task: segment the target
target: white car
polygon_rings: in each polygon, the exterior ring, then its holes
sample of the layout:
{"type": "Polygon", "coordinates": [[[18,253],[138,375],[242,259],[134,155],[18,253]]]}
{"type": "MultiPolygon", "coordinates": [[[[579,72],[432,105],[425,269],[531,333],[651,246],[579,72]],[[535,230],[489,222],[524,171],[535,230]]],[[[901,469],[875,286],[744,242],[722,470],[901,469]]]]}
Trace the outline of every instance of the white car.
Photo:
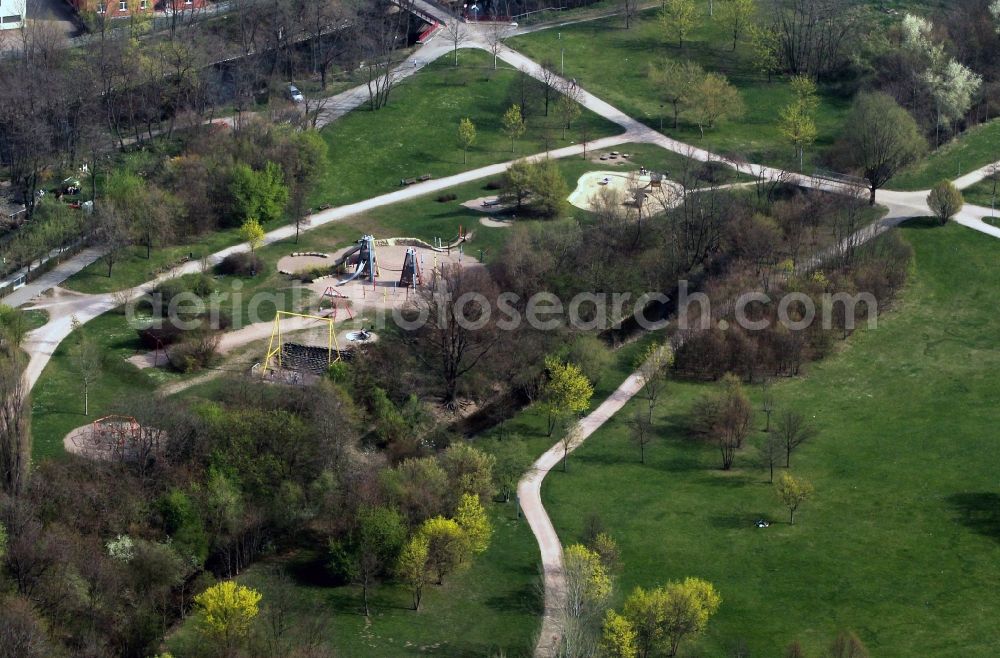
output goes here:
{"type": "Polygon", "coordinates": [[[288,94],[290,99],[295,103],[303,103],[305,99],[303,94],[294,84],[290,84],[288,88],[288,94]]]}

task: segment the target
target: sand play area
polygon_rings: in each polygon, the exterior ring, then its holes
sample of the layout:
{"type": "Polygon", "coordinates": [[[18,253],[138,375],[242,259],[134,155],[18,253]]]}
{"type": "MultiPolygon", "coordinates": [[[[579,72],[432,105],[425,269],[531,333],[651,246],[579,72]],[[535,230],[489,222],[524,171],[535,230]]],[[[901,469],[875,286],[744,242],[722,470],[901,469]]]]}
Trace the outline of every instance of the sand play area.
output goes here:
{"type": "Polygon", "coordinates": [[[680,185],[666,179],[660,180],[660,188],[653,188],[652,177],[650,173],[641,174],[636,171],[591,171],[583,174],[579,179],[576,187],[568,198],[569,202],[576,207],[590,211],[594,210],[597,197],[604,190],[610,190],[618,195],[624,203],[632,202],[638,193],[644,193],[646,197],[646,211],[654,214],[663,210],[664,201],[670,208],[683,198],[683,191],[680,185]]]}

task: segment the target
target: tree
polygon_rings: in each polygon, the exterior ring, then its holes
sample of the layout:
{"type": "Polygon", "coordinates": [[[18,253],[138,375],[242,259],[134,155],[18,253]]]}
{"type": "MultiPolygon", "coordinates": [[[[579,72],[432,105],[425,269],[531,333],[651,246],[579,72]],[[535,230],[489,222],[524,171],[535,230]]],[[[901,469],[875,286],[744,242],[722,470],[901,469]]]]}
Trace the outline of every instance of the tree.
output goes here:
{"type": "Polygon", "coordinates": [[[613,610],[608,610],[605,615],[602,627],[601,647],[605,655],[611,658],[637,658],[638,654],[636,632],[629,620],[613,610]]]}
{"type": "Polygon", "coordinates": [[[259,604],[263,596],[255,590],[231,581],[224,581],[210,587],[193,599],[201,614],[201,628],[206,635],[220,642],[227,653],[233,651],[238,644],[249,635],[252,623],[259,613],[259,604]]]}
{"type": "Polygon", "coordinates": [[[814,118],[815,111],[818,106],[818,98],[816,94],[816,84],[809,76],[799,75],[792,79],[791,86],[796,98],[779,113],[779,128],[783,136],[795,147],[799,162],[800,172],[804,166],[804,148],[815,141],[817,130],[814,118]]]}
{"type": "Polygon", "coordinates": [[[755,0],[726,0],[722,5],[720,13],[720,18],[728,27],[733,37],[732,48],[735,51],[739,39],[746,27],[750,22],[756,10],[756,4],[755,0]]]}
{"type": "Polygon", "coordinates": [[[445,28],[445,35],[449,43],[452,45],[454,54],[454,66],[458,67],[458,49],[469,39],[463,22],[459,20],[449,20],[445,28]]]}
{"type": "Polygon", "coordinates": [[[898,172],[923,154],[928,146],[911,115],[886,94],[863,92],[856,99],[845,125],[849,126],[842,141],[846,153],[869,184],[870,194],[869,202],[874,206],[876,191],[885,184],[898,172]]]}
{"type": "Polygon", "coordinates": [[[664,0],[659,19],[661,26],[665,33],[672,34],[678,41],[679,47],[683,48],[684,40],[696,24],[697,16],[697,7],[694,0],[664,0]]]}
{"type": "Polygon", "coordinates": [[[650,417],[639,408],[637,406],[633,417],[626,421],[630,431],[631,440],[640,450],[640,463],[645,464],[645,447],[652,442],[654,436],[650,417]]]}
{"type": "Polygon", "coordinates": [[[97,225],[96,234],[98,243],[104,250],[103,259],[108,266],[107,273],[108,279],[112,276],[114,264],[118,262],[126,247],[130,245],[131,226],[129,226],[127,214],[115,203],[108,201],[100,205],[96,212],[97,225]]]}
{"type": "Polygon", "coordinates": [[[523,440],[511,438],[498,442],[492,451],[496,458],[496,463],[493,469],[494,485],[504,503],[509,502],[512,494],[516,489],[519,480],[531,466],[533,461],[526,448],[523,440]]]}
{"type": "Polygon", "coordinates": [[[241,239],[249,244],[252,254],[262,244],[265,238],[265,232],[257,218],[249,217],[243,223],[240,228],[240,235],[241,239]]]}
{"type": "Polygon", "coordinates": [[[545,159],[531,164],[529,169],[530,175],[530,188],[532,196],[531,208],[537,216],[544,218],[551,218],[558,217],[566,207],[569,190],[564,177],[557,164],[553,160],[545,159]]]}
{"type": "Polygon", "coordinates": [[[15,342],[9,349],[9,353],[0,357],[0,491],[12,495],[17,495],[23,491],[27,482],[31,460],[31,405],[30,396],[23,374],[24,360],[15,342]]]}
{"type": "Polygon", "coordinates": [[[428,565],[436,575],[438,585],[443,584],[445,576],[451,573],[466,561],[469,555],[469,544],[464,532],[456,521],[439,516],[427,520],[421,525],[418,534],[426,540],[428,545],[428,565]]]}
{"type": "Polygon", "coordinates": [[[612,582],[597,553],[580,544],[574,544],[566,547],[563,553],[563,568],[565,581],[567,616],[578,619],[584,618],[600,609],[611,593],[612,582]]]}
{"type": "Polygon", "coordinates": [[[651,82],[656,89],[661,99],[672,107],[673,113],[673,129],[677,129],[681,110],[685,109],[690,102],[695,88],[705,77],[705,72],[698,64],[690,60],[679,62],[675,60],[666,59],[659,65],[650,65],[648,75],[651,82]]]}
{"type": "Polygon", "coordinates": [[[378,579],[387,573],[397,562],[399,554],[406,539],[406,528],[399,512],[389,507],[371,507],[362,509],[358,516],[357,525],[352,540],[355,557],[355,579],[362,588],[364,612],[365,616],[370,616],[369,601],[370,590],[378,579]]]}
{"type": "Polygon", "coordinates": [[[941,180],[931,190],[927,198],[927,204],[943,225],[961,210],[964,204],[963,194],[950,180],[941,180]]]}
{"type": "Polygon", "coordinates": [[[720,448],[723,470],[730,470],[734,461],[736,452],[742,445],[749,432],[752,420],[752,408],[739,379],[730,373],[723,378],[723,389],[720,393],[712,394],[698,402],[693,409],[692,428],[694,432],[712,441],[720,448]]]}
{"type": "Polygon", "coordinates": [[[775,486],[776,494],[781,502],[789,509],[790,515],[790,524],[794,524],[794,514],[803,502],[813,495],[814,490],[811,484],[804,480],[797,479],[788,473],[782,473],[779,477],[778,481],[775,486]]]}
{"type": "Polygon", "coordinates": [[[765,414],[766,424],[764,430],[765,433],[770,432],[771,417],[774,411],[775,403],[775,399],[770,379],[766,377],[761,385],[761,412],[765,414]]]}
{"type": "Polygon", "coordinates": [[[498,58],[499,52],[502,50],[510,34],[509,26],[505,23],[500,21],[494,21],[489,23],[486,29],[486,39],[489,49],[493,56],[493,69],[497,70],[498,58]]]}
{"type": "Polygon", "coordinates": [[[514,202],[516,209],[520,211],[531,194],[534,182],[534,173],[533,164],[526,160],[518,160],[510,165],[504,173],[500,197],[505,203],[514,202]]]}
{"type": "Polygon", "coordinates": [[[496,460],[493,455],[478,449],[464,441],[454,441],[441,456],[440,462],[448,477],[452,495],[452,507],[457,507],[465,494],[471,494],[481,501],[489,501],[493,496],[495,491],[493,485],[493,471],[496,460]]]}
{"type": "Polygon", "coordinates": [[[548,436],[552,435],[560,418],[581,414],[589,407],[594,388],[591,383],[575,364],[562,362],[554,357],[546,357],[545,366],[548,373],[548,379],[543,387],[542,395],[543,407],[547,413],[548,436]]]}
{"type": "Polygon", "coordinates": [[[769,483],[773,484],[774,478],[774,467],[781,461],[782,457],[786,457],[786,446],[780,435],[776,433],[767,433],[761,445],[760,454],[762,465],[769,469],[769,483]]]}
{"type": "Polygon", "coordinates": [[[768,82],[772,81],[772,76],[780,70],[779,38],[776,32],[771,28],[751,23],[748,30],[750,38],[750,42],[754,57],[754,66],[761,73],[767,76],[768,82]]]}
{"type": "Polygon", "coordinates": [[[526,127],[522,114],[521,108],[516,104],[507,109],[502,117],[501,121],[503,130],[507,136],[511,139],[512,151],[514,153],[515,140],[524,134],[526,127]]]}
{"type": "Polygon", "coordinates": [[[566,139],[566,132],[571,126],[574,121],[579,118],[582,112],[579,101],[579,88],[571,83],[563,87],[562,94],[557,101],[556,106],[556,112],[560,119],[562,124],[562,138],[566,139]]]}
{"type": "Polygon", "coordinates": [[[653,410],[666,384],[667,372],[673,362],[673,352],[668,344],[651,344],[638,359],[637,367],[643,386],[642,392],[648,403],[648,422],[652,423],[653,410]]]}
{"type": "Polygon", "coordinates": [[[688,113],[693,121],[697,124],[703,138],[705,128],[711,128],[721,121],[738,118],[745,112],[742,98],[739,92],[723,75],[715,73],[709,73],[692,89],[690,107],[688,113]]]}
{"type": "Polygon", "coordinates": [[[400,580],[411,587],[412,591],[413,609],[418,611],[422,596],[423,589],[430,581],[430,575],[428,567],[429,541],[425,535],[417,534],[410,539],[401,551],[396,568],[396,573],[400,580]]]}
{"type": "Polygon", "coordinates": [[[489,517],[478,496],[471,494],[463,494],[456,511],[455,520],[465,535],[470,555],[474,556],[485,552],[489,546],[493,530],[489,517]]]}
{"type": "Polygon", "coordinates": [[[284,175],[279,165],[269,160],[259,172],[252,169],[247,165],[242,163],[235,164],[231,172],[229,189],[233,200],[233,211],[236,222],[242,222],[249,218],[254,218],[263,223],[277,220],[281,218],[288,200],[289,191],[284,182],[284,175]]]}
{"type": "Polygon", "coordinates": [[[467,164],[467,159],[468,151],[476,139],[476,128],[470,118],[461,118],[458,130],[459,142],[462,147],[464,156],[464,163],[467,164]]]}
{"type": "Polygon", "coordinates": [[[721,604],[721,598],[711,583],[697,578],[688,578],[681,582],[669,582],[666,586],[648,590],[636,587],[624,603],[622,616],[630,623],[636,634],[637,656],[649,656],[661,650],[669,656],[675,656],[682,641],[700,635],[721,604]]]}
{"type": "Polygon", "coordinates": [[[621,12],[625,21],[625,29],[630,29],[633,23],[639,15],[639,0],[621,0],[621,12]]]}
{"type": "Polygon", "coordinates": [[[790,457],[793,451],[802,444],[816,436],[818,431],[802,414],[789,410],[781,414],[778,420],[776,432],[785,448],[785,467],[790,468],[790,457]]]}
{"type": "Polygon", "coordinates": [[[84,400],[84,414],[89,416],[89,389],[99,378],[103,369],[104,354],[101,346],[95,338],[80,330],[82,326],[74,317],[73,322],[73,331],[77,334],[77,338],[70,348],[69,355],[71,364],[83,386],[84,400]]]}

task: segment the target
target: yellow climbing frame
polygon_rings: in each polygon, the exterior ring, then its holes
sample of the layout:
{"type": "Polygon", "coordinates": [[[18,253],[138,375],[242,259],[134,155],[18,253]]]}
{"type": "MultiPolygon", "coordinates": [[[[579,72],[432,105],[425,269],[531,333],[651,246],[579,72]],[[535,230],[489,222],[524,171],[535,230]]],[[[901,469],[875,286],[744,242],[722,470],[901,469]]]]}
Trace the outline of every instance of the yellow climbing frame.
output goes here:
{"type": "Polygon", "coordinates": [[[277,311],[266,355],[262,367],[262,373],[266,373],[270,366],[272,358],[277,357],[277,367],[281,368],[281,354],[283,343],[281,329],[281,322],[282,318],[294,317],[311,319],[326,323],[328,328],[328,363],[331,364],[340,360],[339,346],[334,328],[335,319],[331,316],[322,316],[284,311],[277,311]]]}

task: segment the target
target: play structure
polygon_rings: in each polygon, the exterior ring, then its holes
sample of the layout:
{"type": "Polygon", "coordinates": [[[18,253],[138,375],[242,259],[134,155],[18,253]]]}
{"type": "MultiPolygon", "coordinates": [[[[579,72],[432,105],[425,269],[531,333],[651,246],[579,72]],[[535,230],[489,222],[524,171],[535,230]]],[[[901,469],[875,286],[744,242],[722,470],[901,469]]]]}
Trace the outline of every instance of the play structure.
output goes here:
{"type": "Polygon", "coordinates": [[[421,285],[421,272],[416,249],[412,247],[407,247],[402,268],[399,281],[399,286],[405,288],[409,288],[421,285]]]}
{"type": "Polygon", "coordinates": [[[379,275],[378,262],[375,250],[375,241],[372,235],[365,235],[352,247],[332,264],[333,269],[344,267],[354,267],[353,273],[336,285],[341,286],[356,279],[363,274],[368,282],[373,283],[379,275]]]}
{"type": "MultiPolygon", "coordinates": [[[[267,375],[269,370],[280,369],[298,364],[286,362],[303,356],[303,348],[313,356],[317,349],[322,350],[323,348],[314,344],[285,343],[283,332],[293,331],[326,326],[325,364],[315,362],[315,358],[310,359],[308,371],[315,371],[317,366],[323,366],[320,372],[342,358],[334,329],[335,317],[331,315],[327,316],[313,315],[284,311],[277,311],[266,354],[260,369],[261,375],[267,375]],[[294,326],[288,325],[294,322],[294,326]]],[[[291,366],[291,370],[297,369],[291,366]]]]}

